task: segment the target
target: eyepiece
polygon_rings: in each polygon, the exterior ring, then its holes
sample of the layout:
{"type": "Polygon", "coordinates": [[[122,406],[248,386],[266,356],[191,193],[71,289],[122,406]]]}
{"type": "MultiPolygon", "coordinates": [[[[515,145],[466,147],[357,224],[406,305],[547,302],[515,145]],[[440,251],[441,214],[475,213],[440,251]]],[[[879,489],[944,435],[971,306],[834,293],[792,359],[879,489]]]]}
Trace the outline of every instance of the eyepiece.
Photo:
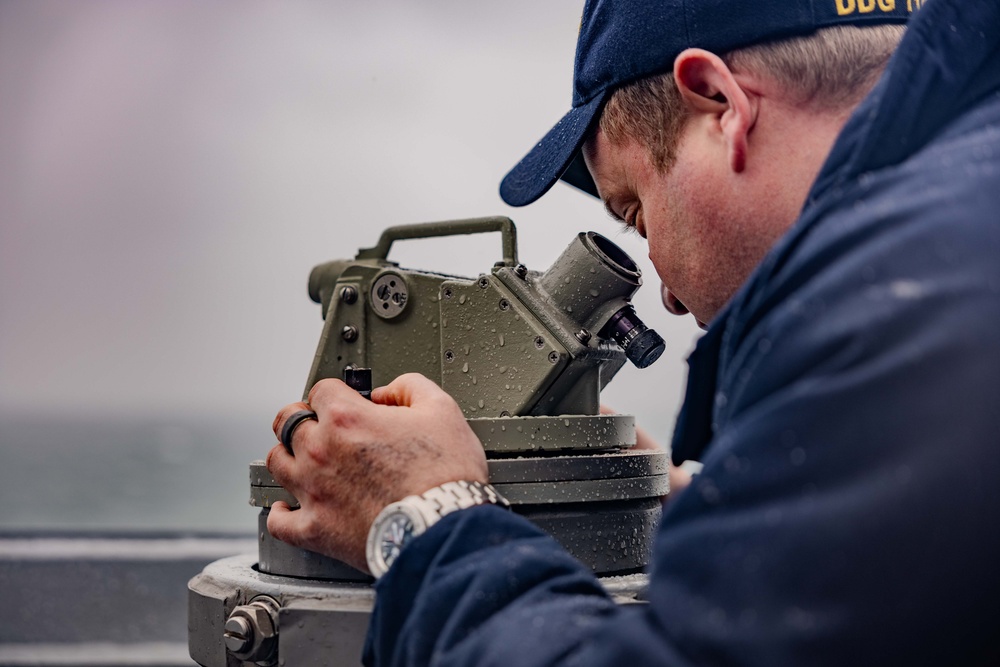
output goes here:
{"type": "Polygon", "coordinates": [[[634,308],[631,304],[622,308],[613,315],[602,330],[601,335],[606,338],[610,337],[624,350],[627,357],[637,368],[643,369],[655,362],[662,354],[665,349],[665,343],[661,336],[644,324],[635,312],[634,308]]]}
{"type": "Polygon", "coordinates": [[[592,247],[603,262],[620,274],[628,279],[637,280],[640,274],[639,268],[627,253],[607,238],[595,232],[588,232],[586,237],[592,247]]]}

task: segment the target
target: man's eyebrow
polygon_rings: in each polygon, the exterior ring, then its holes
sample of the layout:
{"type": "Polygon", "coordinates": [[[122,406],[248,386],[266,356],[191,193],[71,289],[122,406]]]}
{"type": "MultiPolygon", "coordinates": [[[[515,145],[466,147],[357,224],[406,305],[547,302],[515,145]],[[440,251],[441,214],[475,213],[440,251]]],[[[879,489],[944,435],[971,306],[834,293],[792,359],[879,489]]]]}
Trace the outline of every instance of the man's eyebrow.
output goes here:
{"type": "Polygon", "coordinates": [[[625,220],[613,210],[609,198],[604,198],[603,202],[606,213],[613,219],[621,223],[625,223],[625,220]]]}

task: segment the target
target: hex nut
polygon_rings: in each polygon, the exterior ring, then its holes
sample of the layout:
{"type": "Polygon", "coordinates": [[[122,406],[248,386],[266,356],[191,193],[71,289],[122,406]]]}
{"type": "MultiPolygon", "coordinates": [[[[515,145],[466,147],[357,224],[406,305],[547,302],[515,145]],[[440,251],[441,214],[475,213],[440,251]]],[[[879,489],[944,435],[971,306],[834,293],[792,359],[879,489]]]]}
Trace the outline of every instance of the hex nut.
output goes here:
{"type": "MultiPolygon", "coordinates": [[[[243,629],[245,623],[250,628],[247,645],[241,650],[232,650],[227,636],[226,644],[232,654],[241,660],[255,662],[262,665],[270,665],[276,663],[278,630],[276,623],[278,607],[276,602],[268,598],[257,598],[248,604],[238,606],[234,609],[226,623],[226,628],[243,629]]],[[[233,644],[239,644],[238,640],[234,637],[233,644]]]]}

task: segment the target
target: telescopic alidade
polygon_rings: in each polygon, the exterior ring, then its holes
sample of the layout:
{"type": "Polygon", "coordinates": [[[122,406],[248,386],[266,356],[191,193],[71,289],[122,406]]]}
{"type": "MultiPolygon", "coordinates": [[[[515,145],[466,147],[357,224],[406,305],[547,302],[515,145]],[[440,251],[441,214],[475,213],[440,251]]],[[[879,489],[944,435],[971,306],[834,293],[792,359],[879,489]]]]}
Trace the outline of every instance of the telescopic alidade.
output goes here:
{"type": "MultiPolygon", "coordinates": [[[[515,225],[509,218],[497,217],[386,228],[376,246],[360,250],[353,259],[331,261],[312,269],[308,295],[321,306],[324,325],[305,391],[324,378],[342,378],[353,369],[370,369],[374,386],[385,385],[403,373],[418,372],[435,381],[456,400],[486,451],[491,483],[517,511],[554,536],[571,553],[593,569],[610,592],[629,602],[643,586],[661,499],[669,490],[665,452],[635,449],[634,417],[600,413],[600,392],[627,360],[643,369],[660,357],[665,342],[637,316],[630,299],[642,283],[638,267],[620,247],[595,232],[580,233],[546,272],[530,271],[517,260],[515,225]],[[403,268],[387,258],[394,241],[500,231],[503,259],[475,279],[403,268]]],[[[260,460],[250,464],[251,504],[259,508],[259,553],[215,562],[190,583],[190,646],[192,657],[202,665],[275,664],[357,664],[373,596],[369,577],[341,562],[282,543],[270,536],[265,525],[271,503],[282,499],[297,507],[297,500],[275,482],[260,460]]]]}

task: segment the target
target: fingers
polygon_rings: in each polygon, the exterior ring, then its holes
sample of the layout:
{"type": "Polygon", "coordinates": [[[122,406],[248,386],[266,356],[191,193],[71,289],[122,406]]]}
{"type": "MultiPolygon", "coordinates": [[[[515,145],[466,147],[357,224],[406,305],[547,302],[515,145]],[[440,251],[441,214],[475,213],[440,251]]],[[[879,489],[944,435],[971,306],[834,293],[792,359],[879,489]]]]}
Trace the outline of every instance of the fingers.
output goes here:
{"type": "Polygon", "coordinates": [[[267,468],[277,482],[295,495],[297,488],[295,481],[295,473],[296,459],[287,452],[282,444],[277,444],[268,453],[265,463],[267,468]]]}
{"type": "Polygon", "coordinates": [[[408,373],[397,378],[388,385],[374,389],[372,395],[373,402],[385,405],[396,406],[413,407],[419,404],[435,401],[448,396],[438,385],[421,374],[415,373],[408,373]]]}
{"type": "Polygon", "coordinates": [[[272,423],[272,429],[276,437],[280,438],[280,434],[283,427],[288,418],[295,413],[302,410],[311,410],[309,404],[299,401],[288,405],[282,408],[277,414],[272,423]]]}
{"type": "Polygon", "coordinates": [[[338,379],[324,379],[316,383],[311,389],[308,396],[308,402],[312,409],[320,412],[332,409],[339,403],[346,403],[351,410],[363,410],[365,406],[370,405],[369,401],[361,396],[357,391],[349,387],[342,381],[338,379]]]}
{"type": "Polygon", "coordinates": [[[295,444],[296,438],[300,444],[305,441],[318,425],[318,414],[310,409],[295,409],[306,404],[300,402],[284,407],[273,422],[273,426],[275,434],[288,454],[293,458],[296,453],[295,444]]]}
{"type": "Polygon", "coordinates": [[[663,451],[664,447],[644,429],[636,425],[635,429],[636,433],[636,444],[634,448],[636,450],[644,450],[663,451]]]}
{"type": "Polygon", "coordinates": [[[267,521],[268,532],[275,538],[294,546],[307,546],[312,536],[310,534],[312,522],[307,512],[299,510],[294,512],[285,501],[277,501],[271,506],[267,521]]]}
{"type": "Polygon", "coordinates": [[[670,495],[674,497],[690,485],[692,478],[691,473],[684,469],[671,464],[669,470],[669,475],[670,495]]]}
{"type": "MultiPolygon", "coordinates": [[[[663,451],[664,447],[646,430],[637,425],[635,426],[636,440],[633,450],[644,450],[663,451]]],[[[613,415],[618,413],[612,408],[602,404],[600,407],[600,414],[605,415],[613,415]]]]}

